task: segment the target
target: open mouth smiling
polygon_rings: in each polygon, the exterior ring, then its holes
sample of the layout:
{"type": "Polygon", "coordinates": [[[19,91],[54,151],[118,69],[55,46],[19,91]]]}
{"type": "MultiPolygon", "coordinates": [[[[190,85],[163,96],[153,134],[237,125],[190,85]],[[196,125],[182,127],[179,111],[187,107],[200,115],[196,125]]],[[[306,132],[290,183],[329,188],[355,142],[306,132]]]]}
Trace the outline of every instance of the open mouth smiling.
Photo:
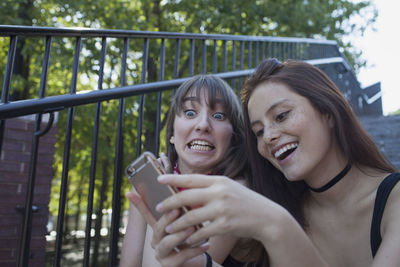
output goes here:
{"type": "Polygon", "coordinates": [[[298,146],[298,143],[289,143],[278,149],[277,151],[273,152],[273,156],[277,159],[279,160],[283,160],[289,156],[289,155],[295,151],[298,146]]]}
{"type": "Polygon", "coordinates": [[[206,141],[202,140],[193,140],[188,144],[188,148],[192,150],[203,151],[210,151],[214,149],[215,147],[210,143],[206,141]]]}

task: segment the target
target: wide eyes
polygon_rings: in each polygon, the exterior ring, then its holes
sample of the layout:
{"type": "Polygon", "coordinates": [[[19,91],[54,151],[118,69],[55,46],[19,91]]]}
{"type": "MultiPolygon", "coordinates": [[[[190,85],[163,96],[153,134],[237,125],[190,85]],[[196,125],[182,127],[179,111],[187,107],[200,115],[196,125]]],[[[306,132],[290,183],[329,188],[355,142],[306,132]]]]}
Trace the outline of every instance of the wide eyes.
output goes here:
{"type": "Polygon", "coordinates": [[[217,112],[213,114],[213,118],[217,120],[221,120],[220,121],[225,119],[225,114],[220,112],[217,112]]]}
{"type": "Polygon", "coordinates": [[[186,117],[190,118],[195,116],[196,114],[194,110],[185,110],[184,113],[186,117]]]}
{"type": "MultiPolygon", "coordinates": [[[[222,121],[225,120],[226,116],[224,113],[220,112],[216,112],[212,114],[211,113],[212,118],[213,118],[218,121],[222,121]]],[[[186,118],[194,118],[197,114],[197,112],[195,110],[191,109],[186,109],[188,110],[184,110],[184,114],[186,118]]]]}

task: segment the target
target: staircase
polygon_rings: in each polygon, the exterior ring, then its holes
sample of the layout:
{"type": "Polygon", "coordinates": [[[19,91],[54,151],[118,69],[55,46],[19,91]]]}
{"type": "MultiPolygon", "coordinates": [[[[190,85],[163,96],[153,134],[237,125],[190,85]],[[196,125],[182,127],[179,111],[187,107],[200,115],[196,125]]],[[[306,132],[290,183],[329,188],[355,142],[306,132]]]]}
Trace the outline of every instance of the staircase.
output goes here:
{"type": "Polygon", "coordinates": [[[360,121],[366,130],[371,136],[380,149],[391,163],[400,171],[400,115],[392,115],[390,116],[365,116],[359,117],[360,121]]]}

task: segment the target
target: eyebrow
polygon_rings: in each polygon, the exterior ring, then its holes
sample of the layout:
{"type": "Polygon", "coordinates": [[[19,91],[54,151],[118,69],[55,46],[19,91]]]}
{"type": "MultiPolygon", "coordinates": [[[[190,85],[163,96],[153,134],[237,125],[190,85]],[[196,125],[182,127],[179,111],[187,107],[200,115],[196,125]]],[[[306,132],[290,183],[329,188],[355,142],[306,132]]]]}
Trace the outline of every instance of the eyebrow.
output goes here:
{"type": "MultiPolygon", "coordinates": [[[[288,102],[289,100],[285,98],[285,99],[280,100],[275,103],[269,107],[267,111],[264,113],[267,114],[271,112],[271,110],[272,110],[276,108],[278,106],[284,103],[284,102],[288,102]]],[[[252,122],[251,123],[251,127],[252,127],[256,124],[260,122],[261,121],[257,120],[252,122]]]]}

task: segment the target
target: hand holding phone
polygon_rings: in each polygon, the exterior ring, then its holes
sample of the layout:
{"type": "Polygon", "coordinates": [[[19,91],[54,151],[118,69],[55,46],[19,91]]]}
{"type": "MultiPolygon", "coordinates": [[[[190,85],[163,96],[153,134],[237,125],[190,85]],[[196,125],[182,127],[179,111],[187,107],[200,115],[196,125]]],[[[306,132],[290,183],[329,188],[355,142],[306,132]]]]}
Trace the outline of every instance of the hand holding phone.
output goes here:
{"type": "Polygon", "coordinates": [[[143,200],[148,207],[155,219],[158,220],[161,218],[162,214],[156,211],[155,207],[159,203],[168,197],[177,192],[177,191],[174,187],[162,185],[158,183],[157,178],[160,175],[165,174],[165,172],[161,165],[155,157],[151,152],[145,152],[127,167],[125,172],[129,180],[143,200]]]}
{"type": "MultiPolygon", "coordinates": [[[[125,172],[129,180],[146,205],[157,222],[163,215],[156,210],[156,205],[173,194],[180,192],[177,188],[167,185],[160,184],[156,178],[160,175],[165,174],[164,168],[162,167],[160,163],[151,152],[145,152],[126,168],[125,172]]],[[[207,239],[196,244],[191,245],[191,247],[195,247],[207,241],[207,239]]],[[[182,207],[181,213],[189,212],[187,207],[182,207]]],[[[203,225],[198,225],[194,228],[199,229],[203,225]]],[[[178,248],[185,248],[184,243],[178,248]]]]}

